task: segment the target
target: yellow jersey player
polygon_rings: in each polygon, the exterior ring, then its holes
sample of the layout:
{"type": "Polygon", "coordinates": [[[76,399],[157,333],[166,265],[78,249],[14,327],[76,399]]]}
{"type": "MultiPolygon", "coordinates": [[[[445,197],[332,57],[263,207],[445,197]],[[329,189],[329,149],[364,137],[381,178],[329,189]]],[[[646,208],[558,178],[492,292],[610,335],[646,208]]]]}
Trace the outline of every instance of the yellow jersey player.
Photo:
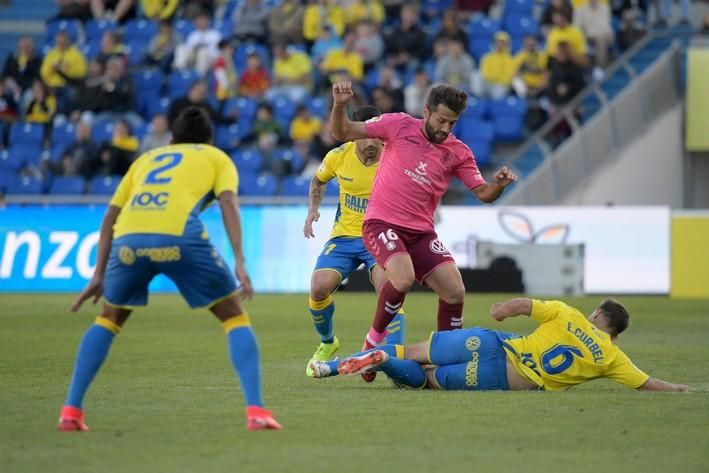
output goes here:
{"type": "Polygon", "coordinates": [[[103,294],[104,302],[101,314],[87,331],[80,344],[66,402],[61,410],[58,430],[63,431],[85,431],[83,401],[90,384],[105,360],[114,339],[134,309],[147,304],[149,283],[158,274],[164,274],[173,281],[191,308],[206,307],[221,321],[226,334],[231,361],[239,377],[247,406],[247,429],[254,430],[281,428],[270,412],[262,407],[259,350],[247,313],[242,309],[238,296],[236,282],[221,256],[212,245],[198,215],[214,198],[218,199],[223,220],[236,261],[236,273],[244,297],[251,298],[253,291],[244,263],[241,226],[237,198],[238,176],[235,166],[227,155],[211,145],[213,133],[209,117],[200,108],[190,107],[181,113],[172,126],[173,144],[147,151],[133,163],[114,194],[101,225],[95,273],[72,307],[75,312],[89,298],[95,304],[103,294]]]}
{"type": "MultiPolygon", "coordinates": [[[[386,275],[367,251],[362,240],[362,225],[382,149],[382,142],[376,139],[364,139],[346,143],[328,153],[312,180],[309,195],[309,208],[304,227],[305,238],[314,237],[313,225],[319,218],[319,209],[328,181],[337,178],[340,187],[339,202],[331,235],[316,263],[311,279],[309,309],[314,326],[320,337],[321,342],[310,361],[326,361],[333,357],[339,346],[339,341],[335,335],[333,319],[335,307],[332,295],[344,279],[348,278],[360,265],[365,264],[377,292],[386,282],[386,275]]],[[[403,344],[404,324],[403,313],[400,306],[388,308],[395,317],[387,328],[388,334],[387,343],[403,344]]],[[[364,121],[379,115],[379,111],[370,105],[354,111],[353,120],[364,121]]],[[[305,373],[313,376],[309,361],[305,373]]]]}
{"type": "Polygon", "coordinates": [[[606,300],[587,318],[578,310],[560,301],[545,301],[520,298],[492,305],[491,316],[499,321],[519,315],[528,315],[541,325],[531,334],[524,336],[477,327],[452,331],[434,332],[429,341],[404,347],[400,345],[387,345],[350,357],[340,362],[312,363],[316,377],[326,377],[338,374],[358,374],[366,370],[377,369],[383,371],[398,384],[409,387],[451,390],[562,390],[599,378],[608,378],[630,388],[649,391],[663,391],[686,392],[689,386],[666,382],[649,376],[633,364],[629,358],[613,342],[629,326],[629,314],[623,305],[613,300],[606,300]],[[435,365],[424,369],[423,365],[435,365]]]}

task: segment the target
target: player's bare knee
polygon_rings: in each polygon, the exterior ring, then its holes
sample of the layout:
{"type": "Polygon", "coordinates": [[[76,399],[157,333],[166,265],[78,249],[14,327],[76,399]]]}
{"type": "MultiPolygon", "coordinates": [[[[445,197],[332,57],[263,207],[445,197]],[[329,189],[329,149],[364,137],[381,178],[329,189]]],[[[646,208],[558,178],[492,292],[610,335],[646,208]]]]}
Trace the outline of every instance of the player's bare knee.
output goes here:
{"type": "Polygon", "coordinates": [[[413,274],[402,274],[400,275],[390,276],[389,278],[390,282],[395,289],[400,292],[404,293],[408,293],[413,285],[415,278],[413,274]]]}
{"type": "Polygon", "coordinates": [[[465,294],[465,288],[463,284],[459,284],[452,287],[445,292],[445,294],[439,296],[442,300],[449,304],[460,304],[464,302],[465,294]]]}
{"type": "Polygon", "coordinates": [[[320,301],[324,300],[331,294],[333,289],[327,285],[323,284],[316,284],[311,286],[310,295],[311,299],[315,301],[320,301]]]}

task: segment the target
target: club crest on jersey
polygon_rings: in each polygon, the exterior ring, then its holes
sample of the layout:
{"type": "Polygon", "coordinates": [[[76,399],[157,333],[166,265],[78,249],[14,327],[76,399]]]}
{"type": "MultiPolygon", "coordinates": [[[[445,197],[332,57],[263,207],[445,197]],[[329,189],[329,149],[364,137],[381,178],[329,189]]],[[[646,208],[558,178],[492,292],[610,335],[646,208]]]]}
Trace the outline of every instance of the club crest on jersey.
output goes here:
{"type": "Polygon", "coordinates": [[[466,349],[470,351],[477,351],[481,344],[481,342],[480,338],[476,336],[472,336],[472,337],[467,338],[465,342],[466,349]]]}
{"type": "Polygon", "coordinates": [[[428,164],[422,161],[420,161],[415,171],[419,174],[424,176],[428,173],[426,173],[426,168],[428,164]]]}
{"type": "Polygon", "coordinates": [[[123,264],[128,266],[134,264],[136,257],[134,251],[130,247],[126,246],[122,246],[119,248],[118,255],[119,261],[123,264]]]}
{"type": "Polygon", "coordinates": [[[449,251],[443,242],[442,243],[439,239],[435,239],[430,242],[430,249],[433,253],[440,254],[449,254],[449,251]]]}

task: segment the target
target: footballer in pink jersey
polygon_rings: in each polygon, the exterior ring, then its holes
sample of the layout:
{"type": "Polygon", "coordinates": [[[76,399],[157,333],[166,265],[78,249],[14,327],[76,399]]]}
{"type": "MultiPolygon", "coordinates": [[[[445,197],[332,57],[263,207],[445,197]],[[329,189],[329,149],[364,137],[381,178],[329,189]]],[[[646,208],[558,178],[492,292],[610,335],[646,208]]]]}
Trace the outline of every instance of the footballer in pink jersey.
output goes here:
{"type": "Polygon", "coordinates": [[[479,172],[472,151],[450,132],[467,105],[467,93],[449,85],[434,86],[429,92],[423,112],[423,119],[416,119],[405,113],[384,114],[364,122],[353,122],[347,118],[346,107],[353,94],[350,81],[333,83],[333,106],[330,118],[333,137],[341,141],[374,138],[382,139],[385,146],[365,216],[363,238],[367,249],[386,272],[388,283],[380,290],[374,322],[366,338],[364,350],[380,344],[386,335],[386,327],[402,305],[415,280],[435,290],[439,298],[438,313],[438,331],[462,328],[465,289],[462,278],[453,258],[434,230],[433,215],[452,178],[457,176],[483,203],[491,203],[501,195],[505,187],[518,178],[504,166],[494,174],[494,182],[487,183],[479,172]]]}

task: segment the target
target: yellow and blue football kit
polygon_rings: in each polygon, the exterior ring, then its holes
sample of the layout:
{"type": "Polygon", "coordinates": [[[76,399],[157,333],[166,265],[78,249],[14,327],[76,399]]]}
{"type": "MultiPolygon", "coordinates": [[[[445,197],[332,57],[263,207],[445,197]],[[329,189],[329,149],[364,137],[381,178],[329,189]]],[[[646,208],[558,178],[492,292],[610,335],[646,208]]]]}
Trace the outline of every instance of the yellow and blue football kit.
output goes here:
{"type": "Polygon", "coordinates": [[[227,155],[215,147],[204,144],[177,144],[154,149],[143,154],[134,162],[116,190],[110,204],[122,208],[114,226],[114,237],[104,282],[106,303],[121,307],[143,306],[147,303],[149,282],[161,272],[174,281],[184,298],[191,307],[208,307],[236,291],[236,280],[222,258],[210,242],[205,229],[198,215],[216,197],[224,191],[237,192],[238,176],[235,166],[227,155]]]}
{"type": "Polygon", "coordinates": [[[336,178],[340,187],[339,204],[336,212],[335,221],[330,237],[316,263],[315,270],[335,270],[342,279],[347,279],[363,262],[370,272],[376,263],[364,246],[362,239],[362,229],[363,221],[379,162],[365,166],[356,153],[356,143],[348,142],[337,148],[332,150],[326,155],[317,172],[316,176],[319,181],[324,183],[336,178]]]}
{"type": "Polygon", "coordinates": [[[504,336],[500,337],[508,357],[517,372],[544,390],[564,390],[587,381],[599,378],[609,378],[630,388],[638,388],[648,380],[649,376],[634,365],[631,361],[612,341],[610,335],[597,328],[578,310],[560,301],[547,301],[533,300],[530,317],[541,325],[530,335],[513,337],[504,336]]]}

